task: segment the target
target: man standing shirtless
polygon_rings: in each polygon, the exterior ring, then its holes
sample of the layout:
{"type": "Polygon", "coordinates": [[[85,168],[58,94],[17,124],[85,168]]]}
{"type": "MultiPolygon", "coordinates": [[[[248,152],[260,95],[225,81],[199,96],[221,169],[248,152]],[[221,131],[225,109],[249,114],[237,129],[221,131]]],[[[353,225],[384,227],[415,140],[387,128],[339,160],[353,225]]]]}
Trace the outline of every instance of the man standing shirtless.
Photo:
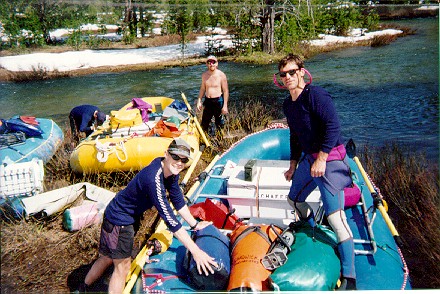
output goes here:
{"type": "Polygon", "coordinates": [[[208,70],[202,74],[202,81],[197,102],[197,110],[202,111],[202,97],[205,97],[203,104],[204,108],[202,118],[201,127],[207,134],[212,117],[214,116],[217,129],[222,128],[224,124],[223,115],[228,114],[228,107],[227,107],[229,96],[228,84],[226,75],[218,69],[218,61],[216,57],[212,55],[208,57],[206,62],[208,70]]]}

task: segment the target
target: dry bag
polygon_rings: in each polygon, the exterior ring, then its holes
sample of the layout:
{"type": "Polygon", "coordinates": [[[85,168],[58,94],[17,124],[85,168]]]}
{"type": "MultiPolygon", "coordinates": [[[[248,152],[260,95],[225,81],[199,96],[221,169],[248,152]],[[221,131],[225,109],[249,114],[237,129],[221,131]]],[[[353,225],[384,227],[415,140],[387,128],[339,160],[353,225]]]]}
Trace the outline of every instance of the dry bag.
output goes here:
{"type": "Polygon", "coordinates": [[[197,290],[225,290],[228,284],[230,272],[230,265],[229,242],[228,237],[222,234],[219,229],[212,225],[210,225],[200,230],[194,231],[192,238],[199,248],[204,251],[210,256],[214,258],[219,267],[214,269],[214,274],[209,274],[207,277],[203,272],[200,276],[198,272],[196,263],[188,250],[185,263],[190,282],[197,290]]]}

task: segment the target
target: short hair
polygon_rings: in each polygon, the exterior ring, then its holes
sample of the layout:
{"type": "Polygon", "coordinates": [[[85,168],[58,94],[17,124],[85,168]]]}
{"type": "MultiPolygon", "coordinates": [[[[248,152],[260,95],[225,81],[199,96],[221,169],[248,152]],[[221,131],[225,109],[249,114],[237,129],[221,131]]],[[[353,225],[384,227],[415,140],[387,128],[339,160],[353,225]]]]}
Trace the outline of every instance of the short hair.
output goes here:
{"type": "Polygon", "coordinates": [[[278,65],[278,70],[282,70],[280,69],[284,67],[289,63],[292,62],[296,64],[300,69],[303,68],[304,68],[304,62],[302,58],[298,55],[291,53],[281,59],[278,65]]]}

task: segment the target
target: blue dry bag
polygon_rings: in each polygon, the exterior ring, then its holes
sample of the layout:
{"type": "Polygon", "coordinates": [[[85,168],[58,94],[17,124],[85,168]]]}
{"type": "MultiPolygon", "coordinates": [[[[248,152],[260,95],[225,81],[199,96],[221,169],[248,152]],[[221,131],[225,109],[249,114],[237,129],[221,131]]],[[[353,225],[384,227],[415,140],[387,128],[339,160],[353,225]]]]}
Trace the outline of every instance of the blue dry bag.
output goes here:
{"type": "Polygon", "coordinates": [[[185,263],[189,280],[194,287],[199,290],[226,290],[229,281],[230,269],[229,238],[222,234],[219,229],[212,225],[209,225],[203,229],[195,231],[192,235],[194,242],[198,245],[200,249],[206,252],[209,256],[213,257],[218,264],[218,268],[214,269],[214,274],[209,274],[207,277],[203,272],[201,276],[198,272],[196,263],[188,250],[187,255],[187,259],[185,263]]]}

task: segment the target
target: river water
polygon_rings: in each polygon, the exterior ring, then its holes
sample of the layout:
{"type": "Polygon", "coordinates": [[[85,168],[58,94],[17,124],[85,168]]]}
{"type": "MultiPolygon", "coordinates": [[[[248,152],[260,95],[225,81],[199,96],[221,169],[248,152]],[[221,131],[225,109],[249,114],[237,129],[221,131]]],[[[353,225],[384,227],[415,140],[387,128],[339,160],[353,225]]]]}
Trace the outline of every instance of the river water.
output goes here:
{"type": "MultiPolygon", "coordinates": [[[[390,45],[376,48],[368,47],[355,47],[318,55],[306,61],[305,66],[313,74],[313,83],[327,89],[333,97],[341,119],[343,136],[347,139],[352,138],[360,145],[367,144],[377,146],[395,142],[405,145],[415,152],[420,151],[426,154],[428,158],[437,160],[439,155],[439,107],[439,47],[439,19],[414,19],[398,21],[399,25],[411,27],[417,30],[416,34],[397,39],[390,45]]],[[[74,106],[82,104],[93,104],[108,112],[114,109],[118,109],[133,97],[154,96],[167,96],[178,99],[183,91],[191,102],[197,97],[202,72],[206,69],[205,64],[187,67],[122,73],[97,74],[81,77],[19,83],[0,83],[0,118],[8,118],[17,114],[52,118],[64,129],[67,125],[69,112],[74,106]]],[[[286,92],[277,88],[272,82],[272,76],[276,69],[276,64],[262,66],[227,62],[220,62],[220,68],[227,74],[231,96],[231,108],[238,99],[259,100],[269,107],[279,108],[286,92]]]]}

